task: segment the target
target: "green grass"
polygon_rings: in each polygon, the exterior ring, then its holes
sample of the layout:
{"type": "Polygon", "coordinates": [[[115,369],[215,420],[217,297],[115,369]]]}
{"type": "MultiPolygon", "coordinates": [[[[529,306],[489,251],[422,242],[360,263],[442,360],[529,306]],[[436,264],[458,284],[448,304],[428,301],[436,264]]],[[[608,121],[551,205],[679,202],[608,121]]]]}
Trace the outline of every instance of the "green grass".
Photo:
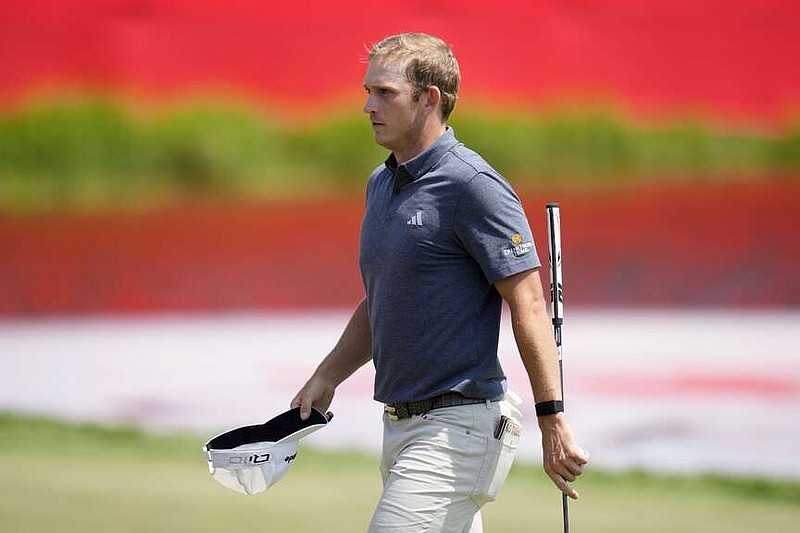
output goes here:
{"type": "MultiPolygon", "coordinates": [[[[355,107],[350,113],[327,116],[312,124],[291,124],[245,104],[233,102],[192,102],[149,114],[114,99],[86,96],[45,99],[0,114],[0,211],[24,212],[72,209],[140,209],[177,201],[217,199],[261,200],[334,192],[362,193],[367,174],[385,159],[386,151],[375,145],[366,119],[355,107]]],[[[458,110],[451,121],[460,139],[479,152],[519,188],[546,186],[610,186],[656,180],[682,180],[755,179],[800,175],[800,125],[769,134],[739,128],[722,129],[694,119],[647,125],[628,120],[613,112],[588,108],[578,111],[555,110],[547,113],[458,110]]]]}
{"type": "MultiPolygon", "coordinates": [[[[364,532],[380,489],[376,458],[358,453],[324,452],[303,447],[298,462],[284,479],[261,496],[247,497],[222,488],[209,476],[201,450],[203,436],[156,436],[133,429],[68,424],[51,420],[0,414],[0,523],[4,532],[206,532],[230,531],[311,532],[364,532]]],[[[641,473],[619,474],[589,470],[579,484],[582,500],[571,504],[572,529],[576,532],[598,533],[710,531],[715,532],[788,531],[800,518],[800,483],[708,477],[659,476],[641,473]]],[[[560,498],[538,467],[516,464],[500,499],[484,509],[486,532],[561,531],[560,498]]]]}

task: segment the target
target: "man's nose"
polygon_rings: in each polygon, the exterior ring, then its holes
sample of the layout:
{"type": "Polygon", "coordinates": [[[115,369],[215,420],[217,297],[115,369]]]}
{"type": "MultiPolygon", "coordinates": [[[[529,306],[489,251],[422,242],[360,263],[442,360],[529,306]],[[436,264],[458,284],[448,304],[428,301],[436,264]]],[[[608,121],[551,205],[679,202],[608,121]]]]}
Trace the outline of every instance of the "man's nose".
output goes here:
{"type": "Polygon", "coordinates": [[[364,106],[363,111],[367,114],[371,114],[377,111],[375,100],[372,95],[368,95],[364,106]]]}

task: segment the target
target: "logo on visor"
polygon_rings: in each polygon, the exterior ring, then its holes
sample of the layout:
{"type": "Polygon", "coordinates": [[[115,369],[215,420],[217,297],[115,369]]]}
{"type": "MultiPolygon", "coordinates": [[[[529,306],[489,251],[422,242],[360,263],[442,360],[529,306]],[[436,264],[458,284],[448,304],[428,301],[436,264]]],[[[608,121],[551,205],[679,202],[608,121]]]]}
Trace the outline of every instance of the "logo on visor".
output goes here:
{"type": "Polygon", "coordinates": [[[291,464],[291,462],[295,460],[297,456],[297,453],[295,453],[291,455],[284,458],[284,460],[287,464],[291,464]]]}
{"type": "MultiPolygon", "coordinates": [[[[249,464],[259,464],[267,462],[270,460],[270,453],[264,454],[253,454],[245,458],[245,462],[249,464]]],[[[231,462],[234,462],[233,459],[232,457],[231,462]]]]}

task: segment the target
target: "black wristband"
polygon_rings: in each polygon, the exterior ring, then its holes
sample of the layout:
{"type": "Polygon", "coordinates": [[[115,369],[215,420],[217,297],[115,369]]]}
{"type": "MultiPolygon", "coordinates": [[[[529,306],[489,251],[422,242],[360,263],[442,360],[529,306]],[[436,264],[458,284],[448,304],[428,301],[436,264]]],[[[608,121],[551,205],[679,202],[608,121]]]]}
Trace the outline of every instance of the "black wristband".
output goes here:
{"type": "Polygon", "coordinates": [[[536,417],[551,415],[564,411],[563,401],[559,400],[551,400],[537,403],[535,405],[536,417]]]}

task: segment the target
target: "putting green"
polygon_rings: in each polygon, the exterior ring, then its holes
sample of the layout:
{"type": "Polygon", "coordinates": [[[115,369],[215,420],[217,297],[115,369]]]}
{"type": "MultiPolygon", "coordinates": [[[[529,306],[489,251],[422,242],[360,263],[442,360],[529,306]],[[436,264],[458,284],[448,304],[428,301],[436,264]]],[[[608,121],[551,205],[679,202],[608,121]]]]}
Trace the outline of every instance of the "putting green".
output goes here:
{"type": "MultiPolygon", "coordinates": [[[[156,437],[129,430],[115,430],[0,415],[0,523],[4,532],[177,532],[213,532],[237,530],[277,532],[364,532],[380,489],[376,458],[358,454],[321,452],[302,448],[296,465],[282,481],[262,495],[247,497],[222,488],[208,474],[201,447],[203,438],[181,437],[156,437]]],[[[571,504],[572,530],[577,533],[624,532],[751,532],[757,530],[788,531],[800,521],[800,484],[699,478],[607,474],[589,471],[579,485],[582,500],[571,504]]],[[[486,532],[561,531],[560,498],[536,466],[517,465],[498,501],[484,508],[486,532]]]]}

